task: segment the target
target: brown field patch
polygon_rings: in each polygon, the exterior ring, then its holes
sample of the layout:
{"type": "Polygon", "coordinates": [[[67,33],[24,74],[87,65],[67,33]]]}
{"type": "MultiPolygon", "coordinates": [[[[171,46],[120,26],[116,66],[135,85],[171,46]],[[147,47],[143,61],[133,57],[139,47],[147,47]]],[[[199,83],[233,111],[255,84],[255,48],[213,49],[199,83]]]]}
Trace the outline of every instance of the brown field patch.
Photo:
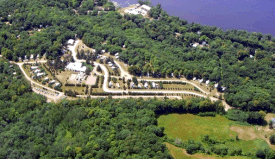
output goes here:
{"type": "Polygon", "coordinates": [[[239,138],[241,139],[248,140],[252,140],[258,138],[257,132],[256,132],[255,128],[254,128],[250,126],[230,126],[230,131],[236,132],[239,138]]]}

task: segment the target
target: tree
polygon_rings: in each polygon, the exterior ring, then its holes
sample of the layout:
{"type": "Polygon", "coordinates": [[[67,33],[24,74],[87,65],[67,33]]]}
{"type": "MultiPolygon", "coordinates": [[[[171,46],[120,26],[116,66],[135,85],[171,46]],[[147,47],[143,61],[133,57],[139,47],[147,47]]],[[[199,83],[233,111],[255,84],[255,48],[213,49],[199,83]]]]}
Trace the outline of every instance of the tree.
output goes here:
{"type": "Polygon", "coordinates": [[[255,156],[256,154],[256,157],[264,159],[265,157],[266,156],[264,151],[260,149],[257,150],[255,156]]]}
{"type": "Polygon", "coordinates": [[[91,71],[90,67],[87,67],[85,72],[87,76],[88,75],[89,76],[91,72],[91,71]]]}
{"type": "Polygon", "coordinates": [[[275,145],[275,135],[271,135],[269,139],[270,143],[274,145],[275,145]]]}
{"type": "Polygon", "coordinates": [[[100,66],[98,64],[97,69],[97,71],[100,72],[102,72],[102,70],[100,66]]]}
{"type": "Polygon", "coordinates": [[[134,76],[132,79],[132,80],[136,86],[138,85],[138,81],[136,77],[134,76]]]}

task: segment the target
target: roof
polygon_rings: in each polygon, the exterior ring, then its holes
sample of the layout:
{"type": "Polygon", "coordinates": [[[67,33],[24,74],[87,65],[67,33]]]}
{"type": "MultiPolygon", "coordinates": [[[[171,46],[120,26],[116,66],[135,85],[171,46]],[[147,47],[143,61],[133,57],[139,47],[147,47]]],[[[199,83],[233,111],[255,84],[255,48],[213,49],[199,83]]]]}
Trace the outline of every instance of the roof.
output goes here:
{"type": "Polygon", "coordinates": [[[69,39],[68,42],[68,44],[73,45],[74,44],[74,40],[73,39],[69,39]]]}
{"type": "Polygon", "coordinates": [[[147,10],[150,10],[152,8],[146,5],[142,5],[141,7],[147,10]]]}
{"type": "Polygon", "coordinates": [[[70,63],[66,66],[66,69],[74,71],[83,72],[87,71],[86,70],[86,66],[82,66],[82,63],[78,62],[73,62],[75,63],[72,62],[70,63]]]}

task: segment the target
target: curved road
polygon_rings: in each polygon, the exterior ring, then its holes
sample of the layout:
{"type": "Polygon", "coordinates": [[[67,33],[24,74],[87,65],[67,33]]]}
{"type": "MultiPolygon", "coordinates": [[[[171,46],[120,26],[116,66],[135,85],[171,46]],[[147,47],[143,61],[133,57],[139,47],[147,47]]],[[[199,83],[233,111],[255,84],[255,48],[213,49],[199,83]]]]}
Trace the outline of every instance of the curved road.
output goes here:
{"type": "MultiPolygon", "coordinates": [[[[50,96],[42,94],[45,95],[43,96],[49,97],[54,100],[56,101],[57,100],[64,95],[64,93],[53,89],[46,86],[40,84],[32,80],[26,73],[23,68],[23,64],[27,63],[31,64],[32,63],[37,63],[35,62],[26,62],[24,63],[16,63],[19,67],[20,69],[23,73],[26,78],[26,79],[30,81],[32,85],[34,84],[43,88],[47,88],[46,89],[54,92],[58,92],[60,94],[57,96],[50,96]]],[[[47,61],[36,61],[40,63],[44,63],[47,61]]],[[[39,91],[37,91],[32,87],[34,92],[38,93],[37,92],[39,91]]],[[[39,92],[38,94],[40,94],[39,92]]]]}
{"type": "MultiPolygon", "coordinates": [[[[96,66],[100,66],[104,72],[104,80],[103,87],[102,87],[105,92],[112,93],[130,93],[128,92],[137,93],[142,93],[153,94],[157,93],[170,94],[190,94],[195,96],[204,98],[208,98],[212,101],[216,101],[220,99],[214,97],[210,97],[208,92],[206,92],[195,84],[191,82],[187,81],[179,80],[154,80],[142,79],[138,79],[139,81],[143,80],[150,81],[157,81],[155,82],[164,81],[179,81],[187,83],[193,85],[197,88],[202,92],[205,94],[187,91],[174,91],[154,90],[150,90],[142,91],[136,90],[132,91],[116,90],[112,90],[108,88],[108,80],[109,74],[107,68],[103,65],[96,62],[94,62],[95,67],[96,66]]],[[[64,93],[50,88],[40,84],[34,81],[28,76],[27,75],[22,67],[24,63],[17,63],[19,66],[21,70],[28,80],[33,84],[35,84],[43,88],[45,88],[54,92],[58,92],[60,94],[55,98],[51,98],[56,100],[60,98],[60,97],[64,95],[64,93]]],[[[75,48],[80,40],[76,40],[74,44],[75,45],[68,46],[68,48],[72,53],[73,59],[74,57],[75,62],[85,62],[85,60],[81,60],[77,59],[75,49],[75,48]]],[[[222,102],[224,106],[226,111],[232,108],[223,100],[222,102]]],[[[123,73],[129,75],[129,73],[124,71],[118,62],[114,61],[116,65],[120,68],[121,72],[125,72],[123,73]]],[[[129,97],[150,97],[148,96],[144,96],[140,95],[136,96],[131,96],[128,95],[124,96],[117,96],[122,98],[129,97]]],[[[36,61],[42,63],[47,61],[36,61]]],[[[83,97],[86,95],[81,95],[77,97],[83,97]]],[[[27,63],[37,63],[35,62],[24,62],[27,63]]],[[[99,96],[90,96],[93,97],[101,97],[99,96]]]]}

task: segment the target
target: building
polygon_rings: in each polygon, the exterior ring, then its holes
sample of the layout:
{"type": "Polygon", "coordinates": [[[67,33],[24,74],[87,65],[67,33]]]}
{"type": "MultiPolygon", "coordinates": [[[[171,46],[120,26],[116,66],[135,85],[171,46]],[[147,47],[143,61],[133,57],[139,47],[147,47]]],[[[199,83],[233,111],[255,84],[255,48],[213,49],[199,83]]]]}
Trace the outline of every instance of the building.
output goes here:
{"type": "Polygon", "coordinates": [[[34,55],[32,53],[30,56],[30,59],[33,59],[34,57],[34,55]]]}
{"type": "Polygon", "coordinates": [[[141,8],[142,9],[148,11],[150,11],[151,7],[150,7],[146,5],[142,5],[141,8]]]}
{"type": "Polygon", "coordinates": [[[49,79],[50,78],[46,77],[45,76],[44,81],[48,81],[49,79]]]}
{"type": "Polygon", "coordinates": [[[36,73],[40,73],[42,71],[39,69],[37,69],[33,72],[36,73]]]}
{"type": "Polygon", "coordinates": [[[196,79],[196,77],[194,77],[193,80],[194,82],[196,79]]]}
{"type": "Polygon", "coordinates": [[[110,81],[109,83],[109,87],[112,87],[113,85],[113,81],[110,81]]]}
{"type": "Polygon", "coordinates": [[[219,85],[217,82],[214,86],[216,87],[214,88],[218,88],[218,84],[219,85]]]}
{"type": "Polygon", "coordinates": [[[55,80],[53,80],[48,83],[51,84],[55,83],[55,80]]]}
{"type": "Polygon", "coordinates": [[[118,56],[119,54],[120,53],[116,53],[115,56],[118,56]]]}
{"type": "Polygon", "coordinates": [[[109,66],[112,67],[114,65],[111,63],[109,63],[109,66]]]}
{"type": "Polygon", "coordinates": [[[114,66],[110,67],[114,70],[116,67],[114,66]]]}
{"type": "Polygon", "coordinates": [[[69,39],[67,43],[69,45],[74,45],[74,41],[75,42],[73,39],[69,39]]]}
{"type": "Polygon", "coordinates": [[[38,74],[35,76],[40,77],[44,75],[45,75],[44,71],[43,73],[36,73],[38,74]]]}
{"type": "Polygon", "coordinates": [[[251,55],[250,54],[250,58],[253,58],[255,56],[251,55]]]}
{"type": "Polygon", "coordinates": [[[82,63],[78,62],[73,62],[69,63],[66,67],[66,70],[68,70],[76,72],[85,72],[87,68],[85,67],[87,66],[82,66],[82,63]]]}
{"type": "Polygon", "coordinates": [[[60,86],[60,83],[55,83],[55,87],[60,86]]]}
{"type": "Polygon", "coordinates": [[[152,88],[155,88],[156,87],[156,83],[154,82],[152,82],[152,88]]]}
{"type": "Polygon", "coordinates": [[[199,83],[202,83],[203,81],[203,79],[201,79],[200,78],[199,83]]]}
{"type": "Polygon", "coordinates": [[[210,82],[210,80],[207,80],[206,83],[207,86],[210,82]]]}
{"type": "Polygon", "coordinates": [[[146,82],[145,81],[144,88],[148,88],[148,83],[146,82]]]}
{"type": "Polygon", "coordinates": [[[35,70],[38,69],[38,66],[31,66],[31,70],[35,70]]]}

